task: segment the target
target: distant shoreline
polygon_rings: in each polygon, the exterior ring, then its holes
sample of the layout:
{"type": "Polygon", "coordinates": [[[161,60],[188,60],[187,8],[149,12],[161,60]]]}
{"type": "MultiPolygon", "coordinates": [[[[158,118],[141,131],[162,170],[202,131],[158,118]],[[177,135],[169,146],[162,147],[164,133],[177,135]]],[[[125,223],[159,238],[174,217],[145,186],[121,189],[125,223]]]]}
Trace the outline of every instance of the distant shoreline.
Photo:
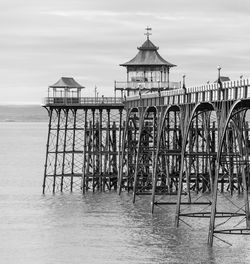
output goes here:
{"type": "Polygon", "coordinates": [[[0,103],[0,122],[4,123],[25,122],[47,122],[48,120],[48,114],[46,110],[40,105],[19,105],[15,104],[11,105],[10,104],[2,105],[0,103]]]}

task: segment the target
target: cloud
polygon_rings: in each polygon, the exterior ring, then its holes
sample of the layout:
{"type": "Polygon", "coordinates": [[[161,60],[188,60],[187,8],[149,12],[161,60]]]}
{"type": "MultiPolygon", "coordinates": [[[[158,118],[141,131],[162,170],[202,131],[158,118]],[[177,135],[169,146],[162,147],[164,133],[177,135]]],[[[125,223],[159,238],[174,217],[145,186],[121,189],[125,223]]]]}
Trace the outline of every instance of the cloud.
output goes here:
{"type": "MultiPolygon", "coordinates": [[[[116,17],[121,15],[121,13],[114,12],[108,11],[104,11],[98,10],[94,11],[90,10],[56,10],[52,11],[44,11],[40,12],[40,14],[45,15],[57,16],[68,17],[80,17],[84,19],[87,17],[87,18],[92,17],[98,17],[102,16],[107,17],[116,17]]],[[[127,15],[123,13],[122,15],[127,15]]]]}
{"type": "Polygon", "coordinates": [[[15,101],[27,99],[37,101],[41,100],[42,95],[48,86],[62,76],[78,76],[84,86],[91,88],[96,84],[103,89],[103,93],[113,95],[113,80],[123,81],[126,77],[125,69],[117,66],[137,55],[137,49],[145,40],[145,27],[149,26],[153,28],[151,39],[155,45],[160,46],[159,52],[164,58],[178,65],[171,73],[171,79],[179,81],[183,73],[187,73],[187,83],[197,84],[205,82],[209,79],[213,80],[216,73],[216,65],[221,64],[223,68],[232,78],[237,77],[239,72],[245,73],[249,67],[250,51],[249,47],[250,37],[248,33],[250,29],[250,2],[241,0],[236,1],[228,0],[213,1],[197,0],[170,0],[154,0],[151,4],[141,0],[136,1],[132,0],[123,1],[119,0],[111,0],[107,1],[99,0],[73,0],[69,1],[63,0],[44,1],[30,0],[13,0],[0,3],[0,75],[4,76],[3,85],[4,89],[1,101],[6,97],[11,98],[15,101]]]}

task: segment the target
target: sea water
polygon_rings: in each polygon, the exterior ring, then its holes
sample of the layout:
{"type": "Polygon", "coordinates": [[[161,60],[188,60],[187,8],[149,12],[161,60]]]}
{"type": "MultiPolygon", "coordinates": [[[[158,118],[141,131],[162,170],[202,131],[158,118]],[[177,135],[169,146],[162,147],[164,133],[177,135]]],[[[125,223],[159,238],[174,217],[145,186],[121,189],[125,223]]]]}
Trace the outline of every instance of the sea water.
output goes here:
{"type": "Polygon", "coordinates": [[[137,198],[136,203],[132,204],[132,195],[124,192],[119,196],[114,191],[102,193],[94,193],[90,192],[84,195],[78,192],[58,194],[54,195],[50,193],[42,196],[42,186],[47,132],[46,111],[37,106],[30,107],[0,107],[0,233],[0,263],[34,264],[77,263],[97,264],[108,263],[120,264],[159,263],[250,263],[250,236],[226,236],[225,238],[232,246],[215,239],[213,249],[207,245],[208,219],[189,219],[189,226],[181,222],[178,229],[174,227],[175,205],[156,207],[154,215],[150,211],[150,197],[141,196],[137,198]]]}

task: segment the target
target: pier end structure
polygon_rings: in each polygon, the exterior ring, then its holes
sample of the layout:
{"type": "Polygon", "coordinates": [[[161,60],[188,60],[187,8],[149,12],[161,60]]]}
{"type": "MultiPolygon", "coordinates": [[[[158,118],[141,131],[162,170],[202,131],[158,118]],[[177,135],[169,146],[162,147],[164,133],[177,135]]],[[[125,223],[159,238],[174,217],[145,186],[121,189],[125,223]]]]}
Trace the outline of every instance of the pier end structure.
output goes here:
{"type": "Polygon", "coordinates": [[[119,152],[120,148],[124,107],[122,98],[112,97],[86,97],[82,95],[84,87],[78,83],[72,78],[66,77],[62,77],[55,84],[48,87],[48,95],[44,100],[43,107],[48,110],[49,120],[43,186],[43,193],[50,191],[52,193],[77,190],[84,192],[88,190],[100,190],[113,189],[117,188],[117,179],[119,164],[119,152]]]}

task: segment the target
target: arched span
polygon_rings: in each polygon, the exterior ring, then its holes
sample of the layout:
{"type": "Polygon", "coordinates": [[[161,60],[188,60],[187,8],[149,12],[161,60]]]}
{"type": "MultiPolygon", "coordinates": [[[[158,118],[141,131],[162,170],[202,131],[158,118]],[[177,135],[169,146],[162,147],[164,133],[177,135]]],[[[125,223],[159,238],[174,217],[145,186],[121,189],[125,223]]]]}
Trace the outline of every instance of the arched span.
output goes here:
{"type": "MultiPolygon", "coordinates": [[[[224,144],[227,136],[227,131],[229,127],[230,122],[234,116],[246,110],[250,109],[250,99],[241,99],[234,102],[226,115],[225,122],[222,122],[223,127],[219,128],[221,129],[216,162],[216,170],[214,183],[213,198],[210,221],[209,229],[208,242],[211,246],[213,244],[213,240],[215,229],[216,229],[215,222],[217,208],[218,190],[219,180],[220,174],[220,170],[223,165],[221,162],[224,144]]],[[[246,164],[239,161],[237,163],[237,172],[239,167],[240,167],[242,182],[243,186],[244,202],[243,206],[237,204],[236,212],[238,212],[240,208],[244,208],[245,212],[246,224],[246,228],[249,229],[249,212],[248,189],[246,181],[246,175],[245,168],[246,164]]],[[[234,155],[237,151],[233,145],[237,142],[237,140],[241,141],[242,135],[235,135],[240,137],[237,139],[233,139],[230,143],[234,150],[234,155]]],[[[231,164],[231,168],[229,168],[229,172],[234,169],[234,163],[233,156],[231,156],[232,153],[229,146],[228,152],[230,152],[231,164]]],[[[246,151],[242,151],[242,149],[238,149],[240,155],[248,155],[246,151]]],[[[234,230],[235,226],[231,228],[227,230],[234,230]]],[[[230,181],[235,179],[228,178],[230,181]]],[[[220,229],[223,229],[223,226],[220,226],[220,229]]],[[[238,144],[242,147],[241,142],[238,144]]],[[[247,157],[243,157],[243,161],[247,157]]],[[[240,132],[243,127],[240,128],[240,132]]],[[[239,230],[241,229],[237,227],[239,230]]]]}
{"type": "Polygon", "coordinates": [[[188,130],[189,132],[190,126],[192,121],[195,116],[196,112],[201,111],[216,111],[217,113],[217,109],[213,103],[205,102],[200,102],[202,103],[197,103],[192,111],[188,121],[188,124],[185,131],[186,131],[185,135],[184,136],[184,141],[183,143],[185,144],[187,140],[188,130]]]}
{"type": "MultiPolygon", "coordinates": [[[[218,124],[218,120],[217,109],[214,104],[207,102],[202,102],[196,104],[191,113],[190,116],[187,116],[188,119],[188,123],[187,124],[186,129],[184,129],[182,147],[181,160],[182,168],[180,172],[180,180],[183,170],[186,147],[188,140],[188,138],[191,127],[192,122],[195,117],[197,117],[197,113],[202,112],[208,112],[215,111],[216,113],[216,120],[218,124]]],[[[187,115],[187,113],[185,114],[187,115]]]]}
{"type": "Polygon", "coordinates": [[[154,165],[153,159],[156,145],[155,143],[157,135],[158,120],[159,116],[159,111],[157,107],[153,106],[150,106],[144,109],[143,108],[143,113],[139,122],[139,130],[138,143],[137,145],[138,149],[136,157],[136,164],[134,176],[133,197],[133,202],[135,202],[135,196],[140,194],[140,193],[145,191],[149,191],[150,187],[152,183],[152,177],[153,163],[154,165]]]}
{"type": "Polygon", "coordinates": [[[130,109],[129,109],[127,114],[128,116],[132,113],[135,112],[139,112],[139,109],[135,107],[130,109]]]}
{"type": "MultiPolygon", "coordinates": [[[[200,181],[205,183],[205,188],[201,188],[202,192],[208,191],[212,189],[213,180],[212,177],[212,172],[208,166],[200,165],[205,160],[210,163],[211,156],[209,134],[214,132],[210,129],[212,116],[209,114],[213,111],[217,114],[213,116],[215,123],[216,121],[218,125],[218,120],[217,109],[214,104],[207,102],[199,102],[191,109],[187,107],[191,106],[185,106],[184,111],[184,119],[183,137],[181,155],[181,166],[179,176],[179,183],[177,203],[176,212],[176,219],[175,223],[177,227],[179,225],[180,213],[181,198],[183,190],[184,178],[185,180],[186,188],[188,196],[188,203],[191,203],[191,194],[190,190],[196,190],[196,192],[200,192],[200,181]],[[191,186],[191,179],[193,182],[193,186],[191,186]],[[208,154],[204,157],[205,152],[208,154]],[[208,112],[208,115],[205,113],[208,112]],[[208,122],[207,124],[206,119],[208,122]],[[206,127],[205,129],[204,124],[206,127]]],[[[216,140],[214,140],[214,144],[216,144],[216,140]]],[[[213,162],[214,164],[214,157],[213,162]]]]}
{"type": "MultiPolygon", "coordinates": [[[[144,120],[147,114],[151,112],[155,112],[157,115],[159,113],[158,108],[155,106],[148,106],[145,110],[143,114],[143,118],[142,116],[143,120],[144,120]]],[[[142,123],[143,125],[143,122],[142,123]]]]}
{"type": "Polygon", "coordinates": [[[161,120],[161,124],[159,132],[160,132],[161,134],[162,130],[166,116],[170,111],[181,111],[180,107],[177,105],[171,105],[167,107],[163,112],[163,114],[161,120]]]}
{"type": "Polygon", "coordinates": [[[138,139],[138,132],[139,132],[141,112],[139,108],[130,108],[127,113],[125,125],[123,132],[123,136],[121,153],[119,165],[118,189],[118,193],[121,194],[121,190],[124,186],[128,191],[132,188],[133,180],[133,176],[130,176],[134,174],[134,168],[133,164],[135,163],[134,159],[137,154],[138,144],[137,145],[138,139]]]}
{"type": "MultiPolygon", "coordinates": [[[[224,139],[227,128],[231,118],[236,114],[239,112],[234,113],[232,112],[238,108],[243,108],[244,106],[247,110],[248,107],[250,110],[250,99],[244,99],[242,100],[237,100],[232,106],[227,116],[226,122],[225,123],[225,127],[224,125],[223,130],[221,136],[221,141],[218,149],[217,156],[217,160],[219,161],[221,156],[223,143],[223,139],[224,139]]],[[[242,111],[241,109],[240,112],[242,111]]]]}
{"type": "MultiPolygon", "coordinates": [[[[152,186],[151,207],[151,211],[153,214],[155,202],[155,196],[157,193],[162,194],[167,194],[172,192],[173,179],[172,177],[172,181],[169,176],[169,171],[172,170],[170,163],[175,166],[177,166],[178,158],[175,154],[166,150],[175,150],[174,152],[178,153],[178,150],[176,148],[180,149],[180,144],[178,148],[178,141],[181,142],[180,117],[176,115],[176,112],[180,113],[181,109],[178,105],[169,105],[164,110],[162,109],[159,123],[157,131],[157,144],[154,163],[155,164],[153,172],[152,186]],[[169,138],[172,137],[175,147],[169,145],[169,138]],[[169,116],[172,111],[174,114],[171,121],[169,116]],[[165,130],[166,124],[169,129],[165,130]],[[170,123],[172,123],[172,127],[170,129],[170,123]],[[164,131],[166,132],[164,137],[164,131]],[[172,160],[172,162],[169,161],[172,160]]],[[[161,201],[157,201],[158,205],[161,201]]]]}

